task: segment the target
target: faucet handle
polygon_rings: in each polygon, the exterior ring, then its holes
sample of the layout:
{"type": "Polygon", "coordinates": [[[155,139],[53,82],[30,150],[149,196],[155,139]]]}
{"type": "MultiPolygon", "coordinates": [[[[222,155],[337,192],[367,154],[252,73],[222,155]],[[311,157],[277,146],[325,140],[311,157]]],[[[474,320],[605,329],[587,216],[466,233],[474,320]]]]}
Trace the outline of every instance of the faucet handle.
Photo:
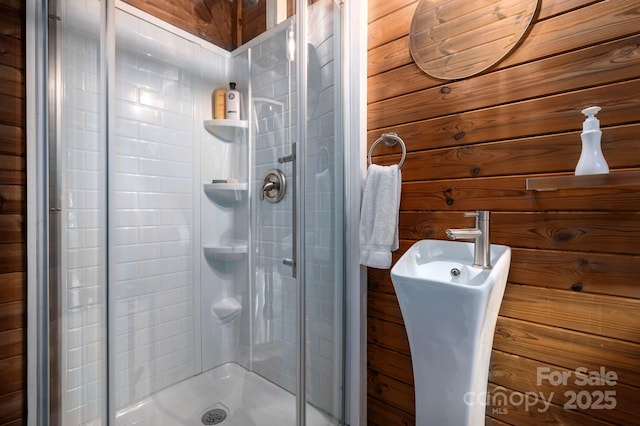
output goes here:
{"type": "Polygon", "coordinates": [[[479,216],[479,212],[477,211],[475,212],[465,212],[463,213],[464,217],[477,217],[479,216]]]}

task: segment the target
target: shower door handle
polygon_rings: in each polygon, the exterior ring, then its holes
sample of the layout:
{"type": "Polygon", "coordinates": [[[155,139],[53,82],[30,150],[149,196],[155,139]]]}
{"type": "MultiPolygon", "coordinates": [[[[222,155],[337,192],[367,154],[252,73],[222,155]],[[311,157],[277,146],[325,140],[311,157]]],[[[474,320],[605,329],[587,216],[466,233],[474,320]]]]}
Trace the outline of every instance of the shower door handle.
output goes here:
{"type": "Polygon", "coordinates": [[[296,142],[291,144],[292,150],[291,155],[284,157],[287,161],[291,161],[292,165],[291,193],[292,195],[292,216],[291,214],[292,222],[292,257],[283,259],[283,264],[292,267],[292,277],[297,278],[297,234],[297,223],[296,221],[297,215],[297,156],[296,152],[297,148],[296,142]]]}

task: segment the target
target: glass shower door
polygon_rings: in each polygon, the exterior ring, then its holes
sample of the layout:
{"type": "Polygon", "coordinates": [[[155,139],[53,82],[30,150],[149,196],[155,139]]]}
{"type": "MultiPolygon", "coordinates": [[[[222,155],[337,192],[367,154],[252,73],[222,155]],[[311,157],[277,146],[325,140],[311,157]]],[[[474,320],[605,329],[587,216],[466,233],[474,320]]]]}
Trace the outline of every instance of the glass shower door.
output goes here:
{"type": "Polygon", "coordinates": [[[252,367],[255,372],[297,396],[298,424],[318,425],[337,424],[344,421],[344,349],[345,323],[344,290],[343,158],[344,146],[342,125],[340,8],[333,1],[323,0],[297,8],[298,13],[304,13],[305,19],[294,19],[272,30],[271,36],[250,49],[252,133],[253,137],[252,226],[253,316],[252,367]],[[270,202],[268,195],[275,195],[264,176],[276,169],[286,177],[285,197],[276,202],[270,202]],[[306,32],[302,35],[296,30],[301,21],[306,32]]]}
{"type": "Polygon", "coordinates": [[[304,317],[306,354],[306,424],[319,424],[313,408],[318,408],[330,415],[333,425],[344,421],[345,308],[344,204],[344,161],[345,143],[343,135],[342,110],[342,66],[341,7],[338,2],[330,0],[309,1],[306,10],[307,71],[303,89],[306,96],[306,119],[304,161],[304,189],[302,195],[305,228],[304,241],[304,272],[305,298],[304,317]]]}
{"type": "Polygon", "coordinates": [[[202,137],[211,88],[225,83],[229,72],[223,55],[207,57],[195,41],[177,36],[110,2],[63,0],[63,36],[61,154],[63,204],[61,245],[64,252],[61,343],[62,424],[103,424],[115,421],[117,412],[185,379],[232,362],[288,391],[285,402],[275,405],[288,411],[286,424],[297,424],[291,413],[299,412],[298,424],[323,425],[344,422],[344,351],[343,160],[341,78],[340,7],[330,0],[321,0],[299,8],[305,19],[292,18],[253,44],[232,74],[247,82],[245,112],[250,120],[246,145],[212,144],[202,137]],[[238,151],[252,166],[239,177],[250,180],[240,212],[223,205],[211,215],[211,201],[202,193],[204,181],[226,176],[226,149],[238,151]],[[205,215],[219,227],[251,223],[231,239],[250,239],[248,262],[213,268],[201,256],[208,237],[201,229],[205,215]],[[242,314],[238,318],[239,333],[231,333],[231,344],[221,348],[221,334],[210,324],[212,301],[203,302],[214,281],[241,289],[242,314]],[[287,179],[286,196],[278,203],[259,200],[264,175],[272,169],[280,169],[287,179]],[[107,37],[98,30],[106,2],[115,23],[107,37]],[[219,155],[219,165],[201,159],[219,155]],[[297,22],[304,22],[305,34],[296,31],[297,22]],[[104,45],[113,50],[111,57],[104,54],[104,45]],[[208,175],[207,167],[224,176],[208,175]]]}

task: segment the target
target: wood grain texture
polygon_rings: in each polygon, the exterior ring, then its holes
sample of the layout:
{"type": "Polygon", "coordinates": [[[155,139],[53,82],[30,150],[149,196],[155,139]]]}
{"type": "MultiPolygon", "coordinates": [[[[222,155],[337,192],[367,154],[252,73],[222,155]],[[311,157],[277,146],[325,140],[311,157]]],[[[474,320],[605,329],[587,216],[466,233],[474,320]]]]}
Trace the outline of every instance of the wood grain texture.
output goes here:
{"type": "Polygon", "coordinates": [[[24,186],[26,184],[25,161],[24,157],[5,155],[0,154],[0,164],[2,167],[0,170],[0,184],[16,185],[20,185],[24,186]]]}
{"type": "Polygon", "coordinates": [[[440,115],[456,112],[463,97],[466,109],[472,109],[476,106],[487,107],[491,102],[500,103],[507,103],[559,92],[595,86],[619,81],[637,76],[640,65],[640,36],[631,36],[623,39],[568,52],[561,55],[538,59],[491,73],[478,76],[472,80],[466,79],[447,83],[429,78],[416,78],[418,71],[411,64],[368,78],[368,102],[371,103],[406,94],[413,94],[427,102],[433,100],[438,102],[440,115]],[[543,69],[545,73],[545,84],[541,86],[536,76],[543,69]],[[396,84],[388,84],[391,80],[396,84]]]}
{"type": "Polygon", "coordinates": [[[175,26],[229,51],[236,48],[233,37],[235,23],[233,19],[233,11],[236,3],[225,0],[125,0],[125,2],[175,26]]]}
{"type": "Polygon", "coordinates": [[[14,97],[23,98],[25,94],[24,81],[24,76],[21,70],[5,65],[0,65],[0,94],[14,97]]]}
{"type": "Polygon", "coordinates": [[[245,3],[242,4],[242,17],[241,21],[242,29],[241,28],[242,36],[242,42],[245,43],[266,31],[266,1],[261,1],[256,5],[252,6],[245,3]]]}
{"type": "Polygon", "coordinates": [[[20,301],[21,300],[25,300],[26,294],[26,290],[24,284],[26,281],[26,273],[22,271],[19,272],[0,274],[0,303],[20,301]]]}
{"type": "Polygon", "coordinates": [[[400,324],[392,323],[372,317],[367,317],[367,330],[368,342],[406,355],[410,355],[409,345],[407,335],[404,326],[400,324]]]}
{"type": "MultiPolygon", "coordinates": [[[[541,0],[540,14],[536,23],[532,24],[530,32],[518,48],[492,69],[495,70],[568,51],[579,49],[586,46],[625,37],[637,32],[639,17],[635,3],[623,0],[611,1],[575,1],[541,0]],[[589,25],[598,25],[599,31],[594,31],[589,25]],[[577,26],[573,25],[574,19],[578,19],[577,26]],[[616,14],[615,18],[609,15],[616,14]]],[[[408,30],[413,15],[397,11],[393,15],[396,21],[391,27],[383,18],[370,24],[377,36],[375,40],[369,39],[370,58],[368,72],[369,76],[412,63],[412,59],[408,49],[408,30]],[[390,53],[399,50],[405,53],[393,55],[390,53]],[[405,45],[407,49],[400,49],[405,45]]]]}
{"type": "Polygon", "coordinates": [[[571,393],[577,394],[585,391],[591,394],[597,391],[615,391],[616,409],[594,409],[577,407],[577,411],[605,421],[612,421],[616,423],[630,425],[636,423],[640,405],[637,396],[640,389],[620,383],[600,382],[596,385],[585,381],[586,376],[582,373],[507,353],[495,350],[492,353],[489,381],[494,385],[507,387],[522,393],[541,393],[547,401],[552,401],[555,405],[563,406],[570,401],[571,393]],[[552,382],[547,378],[549,374],[559,374],[567,374],[562,381],[552,382]]]}
{"type": "MultiPolygon", "coordinates": [[[[523,248],[630,254],[640,254],[640,246],[635,244],[640,236],[640,212],[584,212],[530,212],[526,213],[504,212],[496,212],[491,219],[491,242],[498,244],[502,244],[518,248],[523,248]]],[[[419,212],[402,212],[399,233],[400,239],[421,239],[434,237],[446,240],[445,228],[468,227],[473,225],[473,221],[463,217],[462,213],[452,214],[433,213],[428,220],[419,212]]]]}
{"type": "Polygon", "coordinates": [[[24,211],[25,193],[25,187],[20,185],[4,185],[0,184],[0,213],[20,213],[24,211]]]}
{"type": "Polygon", "coordinates": [[[370,24],[375,21],[398,10],[408,6],[413,3],[417,3],[419,0],[399,0],[391,2],[386,0],[369,0],[368,3],[368,23],[370,24]]]}
{"type": "Polygon", "coordinates": [[[26,285],[26,229],[24,225],[26,214],[25,196],[26,181],[25,158],[26,152],[25,131],[25,42],[25,1],[7,0],[0,3],[0,378],[0,425],[19,425],[26,424],[26,285]]]}
{"type": "Polygon", "coordinates": [[[628,342],[555,327],[546,326],[524,320],[502,317],[498,317],[493,348],[503,351],[573,370],[584,366],[590,371],[597,371],[603,366],[608,370],[616,371],[619,382],[634,386],[640,383],[640,374],[638,367],[640,360],[640,345],[628,342]]]}
{"type": "Polygon", "coordinates": [[[564,409],[561,405],[551,404],[547,405],[540,399],[527,398],[527,395],[510,389],[489,384],[488,390],[490,395],[489,402],[486,407],[486,411],[489,416],[499,419],[514,425],[532,426],[547,425],[556,425],[560,424],[565,425],[609,425],[614,424],[609,422],[600,420],[590,415],[564,409]]]}
{"type": "Polygon", "coordinates": [[[455,80],[475,75],[494,65],[511,51],[525,33],[537,9],[538,0],[507,0],[484,2],[469,2],[465,0],[424,0],[419,2],[412,19],[410,30],[410,50],[416,64],[428,74],[437,78],[455,80]]]}
{"type": "Polygon", "coordinates": [[[0,124],[0,153],[11,155],[19,155],[21,156],[25,155],[25,148],[23,127],[17,126],[9,126],[0,124]]]}
{"type": "MultiPolygon", "coordinates": [[[[402,325],[404,324],[397,298],[395,293],[389,294],[374,294],[373,291],[368,299],[367,305],[368,315],[375,318],[385,321],[393,322],[402,325]]],[[[391,287],[392,291],[391,280],[387,279],[387,288],[391,287]]]]}
{"type": "MultiPolygon", "coordinates": [[[[572,132],[477,144],[472,145],[428,150],[424,151],[408,152],[402,171],[403,182],[419,181],[448,178],[464,178],[534,173],[573,172],[581,153],[581,146],[579,132],[572,132]],[[531,160],[539,157],[540,162],[531,160]],[[424,167],[425,163],[431,167],[424,167]]],[[[605,128],[602,140],[603,152],[611,169],[620,169],[640,167],[640,155],[637,148],[637,135],[640,130],[640,124],[605,128]]],[[[373,160],[374,164],[383,165],[397,164],[400,160],[400,154],[374,155],[373,160]]],[[[374,154],[390,150],[382,144],[375,148],[374,154]]]]}
{"type": "Polygon", "coordinates": [[[25,329],[25,304],[21,301],[16,301],[14,302],[9,302],[0,304],[0,332],[2,332],[17,329],[25,329]]]}
{"type": "Polygon", "coordinates": [[[22,391],[17,391],[8,394],[0,395],[0,425],[11,424],[15,424],[16,421],[25,423],[17,423],[20,424],[26,424],[26,394],[22,391]]]}
{"type": "Polygon", "coordinates": [[[593,295],[580,292],[552,289],[521,285],[509,285],[506,289],[499,315],[534,322],[616,339],[625,340],[635,343],[640,343],[640,299],[632,299],[599,295],[593,295]]]}
{"type": "MultiPolygon", "coordinates": [[[[558,94],[504,105],[492,106],[495,100],[487,100],[489,108],[469,111],[463,98],[457,112],[451,111],[451,115],[441,116],[438,108],[425,108],[426,99],[420,99],[420,93],[394,98],[395,102],[385,101],[369,105],[368,116],[369,139],[375,140],[369,132],[393,131],[411,140],[416,138],[416,143],[410,144],[413,149],[424,149],[447,146],[451,146],[552,133],[580,130],[583,118],[579,111],[589,105],[600,105],[608,112],[598,114],[602,127],[622,124],[633,123],[637,116],[630,111],[640,106],[640,101],[629,93],[640,89],[640,80],[636,79],[613,84],[558,94]],[[541,132],[541,122],[544,122],[544,133],[541,132]],[[393,105],[397,105],[403,109],[399,112],[393,105]],[[423,137],[431,134],[430,138],[423,137]]],[[[431,103],[435,106],[439,104],[434,98],[431,103]]]]}
{"type": "Polygon", "coordinates": [[[418,2],[414,2],[392,12],[369,24],[368,29],[368,49],[371,49],[399,38],[407,34],[414,12],[417,6],[418,2]]]}
{"type": "Polygon", "coordinates": [[[25,240],[25,230],[24,217],[19,214],[0,214],[0,243],[4,244],[9,243],[19,243],[25,240]]]}
{"type": "Polygon", "coordinates": [[[403,411],[411,413],[415,412],[415,399],[413,386],[399,381],[391,377],[379,373],[369,369],[367,381],[368,396],[386,401],[391,405],[403,411]]]}
{"type": "MultiPolygon", "coordinates": [[[[570,189],[546,192],[526,191],[526,176],[514,176],[449,180],[432,180],[420,182],[409,182],[402,185],[401,210],[422,211],[436,210],[453,211],[465,211],[480,210],[538,212],[561,211],[596,211],[613,209],[619,217],[628,212],[633,215],[638,209],[638,187],[570,189]]],[[[628,237],[635,239],[634,234],[628,237]]]]}
{"type": "MultiPolygon", "coordinates": [[[[636,299],[640,299],[640,285],[636,278],[640,260],[638,256],[608,254],[599,253],[533,249],[527,249],[512,247],[512,260],[509,273],[509,285],[516,284],[594,294],[636,299]]],[[[388,270],[370,270],[368,275],[369,303],[369,315],[391,322],[402,323],[402,318],[388,270]]],[[[416,240],[400,240],[400,249],[393,255],[396,261],[416,240]]]]}
{"type": "Polygon", "coordinates": [[[411,362],[411,357],[405,354],[390,350],[377,345],[372,344],[367,346],[367,359],[368,367],[373,370],[411,385],[414,383],[413,378],[413,370],[411,362]]]}
{"type": "MultiPolygon", "coordinates": [[[[384,132],[394,131],[405,141],[408,153],[404,167],[400,219],[400,249],[392,255],[393,263],[418,239],[445,239],[446,228],[472,226],[471,220],[462,217],[463,211],[491,210],[491,242],[512,246],[512,262],[495,338],[490,380],[492,388],[503,387],[506,397],[521,398],[536,390],[551,392],[554,386],[536,384],[536,367],[573,371],[579,367],[614,370],[620,377],[615,390],[619,394],[615,410],[565,410],[564,392],[596,391],[601,388],[561,387],[547,411],[514,406],[492,413],[493,407],[488,407],[486,425],[590,424],[636,424],[640,391],[640,334],[637,320],[640,296],[639,261],[640,185],[574,188],[548,192],[526,191],[526,178],[572,176],[581,150],[582,107],[605,104],[600,117],[603,132],[602,147],[613,173],[640,171],[640,104],[640,2],[633,0],[541,0],[537,19],[519,46],[501,62],[477,76],[448,83],[420,73],[408,51],[408,23],[415,4],[404,0],[370,3],[370,26],[367,139],[369,146],[384,132]]],[[[393,371],[408,362],[409,353],[402,318],[388,270],[368,270],[368,343],[372,354],[368,375],[390,383],[408,384],[405,371],[393,371]]],[[[378,392],[369,386],[370,401],[406,414],[407,404],[397,399],[409,391],[378,392]]],[[[373,161],[384,166],[398,162],[399,154],[396,148],[377,147],[373,161]]],[[[402,424],[404,417],[399,413],[386,424],[402,424]]]]}
{"type": "Polygon", "coordinates": [[[19,357],[23,352],[25,343],[24,338],[24,329],[12,329],[4,332],[0,332],[0,360],[13,357],[19,357]]]}
{"type": "Polygon", "coordinates": [[[23,383],[23,378],[26,373],[25,366],[26,368],[26,362],[22,356],[17,356],[0,359],[0,377],[3,377],[0,381],[0,395],[11,393],[22,389],[23,383]]]}
{"type": "Polygon", "coordinates": [[[367,403],[368,410],[367,417],[367,425],[376,426],[388,426],[392,425],[397,426],[410,426],[415,425],[415,417],[411,414],[377,399],[368,396],[367,403]]]}
{"type": "Polygon", "coordinates": [[[14,37],[11,35],[5,35],[0,33],[0,65],[3,65],[15,68],[20,70],[24,69],[25,54],[23,48],[23,41],[19,38],[14,37]]]}
{"type": "Polygon", "coordinates": [[[508,278],[511,282],[541,287],[577,291],[592,294],[600,294],[627,298],[640,299],[640,283],[637,279],[638,266],[640,259],[636,256],[608,254],[588,252],[578,252],[514,248],[512,252],[512,262],[508,278]]]}

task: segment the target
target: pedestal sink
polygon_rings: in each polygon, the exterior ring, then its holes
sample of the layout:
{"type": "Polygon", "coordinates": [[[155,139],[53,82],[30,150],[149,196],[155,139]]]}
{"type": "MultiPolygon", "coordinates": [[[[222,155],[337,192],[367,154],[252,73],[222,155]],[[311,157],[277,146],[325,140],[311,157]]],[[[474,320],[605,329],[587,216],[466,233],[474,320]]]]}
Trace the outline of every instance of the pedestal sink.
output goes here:
{"type": "Polygon", "coordinates": [[[391,270],[392,281],[398,297],[408,336],[414,373],[416,416],[416,425],[457,426],[484,425],[485,405],[489,363],[495,326],[507,279],[511,256],[510,247],[490,244],[490,259],[492,267],[485,269],[474,265],[474,244],[466,242],[433,240],[422,240],[413,245],[400,259],[391,270]]]}

